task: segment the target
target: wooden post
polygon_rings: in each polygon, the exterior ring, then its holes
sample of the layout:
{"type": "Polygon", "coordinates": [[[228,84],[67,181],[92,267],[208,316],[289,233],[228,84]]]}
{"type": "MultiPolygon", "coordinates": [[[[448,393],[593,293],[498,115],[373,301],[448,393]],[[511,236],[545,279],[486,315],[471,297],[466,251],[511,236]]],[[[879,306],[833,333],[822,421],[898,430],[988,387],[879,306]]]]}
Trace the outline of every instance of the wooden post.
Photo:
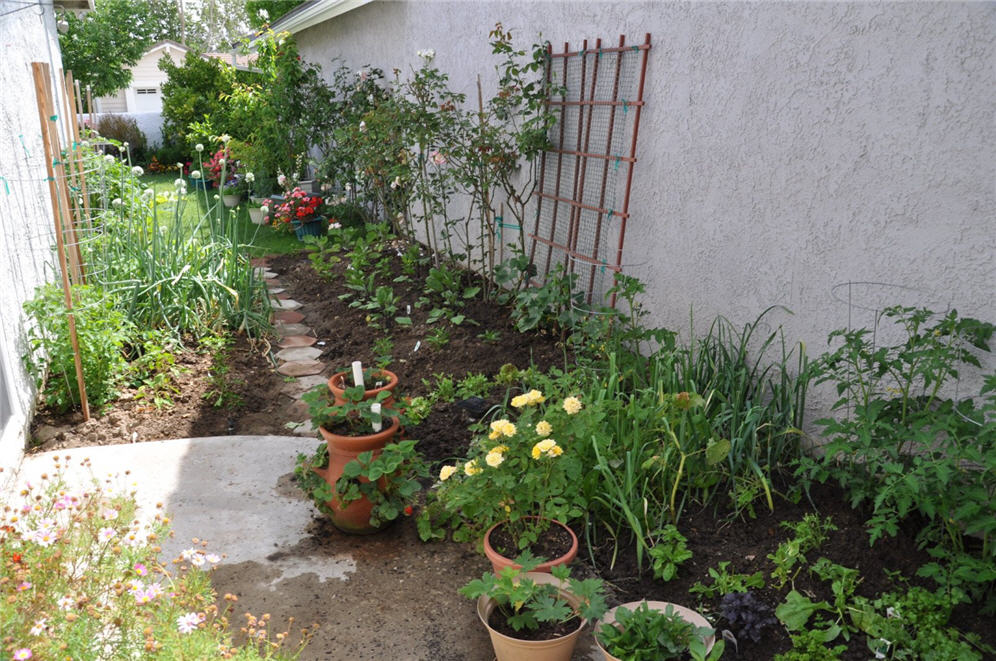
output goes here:
{"type": "Polygon", "coordinates": [[[82,363],[76,330],[72,296],[63,238],[62,218],[69,215],[64,196],[59,195],[56,184],[56,169],[58,149],[57,135],[53,135],[54,122],[52,118],[49,67],[47,63],[33,62],[32,67],[41,132],[45,153],[50,195],[53,208],[58,259],[60,266],[70,337],[73,349],[76,374],[84,420],[91,419],[83,374],[82,363]]]}
{"type": "MultiPolygon", "coordinates": [[[[79,149],[74,149],[74,161],[76,165],[77,177],[80,186],[84,215],[84,219],[87,229],[92,229],[91,214],[84,162],[79,149]]],[[[74,132],[73,137],[74,142],[79,145],[81,136],[80,127],[82,112],[82,101],[78,97],[79,84],[74,79],[72,71],[66,72],[67,91],[71,106],[79,109],[76,119],[72,124],[74,132]]]]}
{"type": "MultiPolygon", "coordinates": [[[[64,119],[63,125],[66,139],[69,144],[67,150],[62,154],[69,167],[63,182],[63,193],[67,199],[67,207],[71,207],[72,213],[66,228],[69,244],[70,255],[75,281],[80,284],[85,284],[86,280],[84,265],[76,229],[82,224],[83,212],[80,205],[79,197],[73,192],[74,182],[78,181],[78,163],[76,157],[76,148],[77,144],[75,128],[77,123],[70,102],[69,89],[65,76],[61,70],[57,79],[62,92],[62,112],[64,119]]],[[[65,163],[62,169],[66,170],[65,163]]]]}

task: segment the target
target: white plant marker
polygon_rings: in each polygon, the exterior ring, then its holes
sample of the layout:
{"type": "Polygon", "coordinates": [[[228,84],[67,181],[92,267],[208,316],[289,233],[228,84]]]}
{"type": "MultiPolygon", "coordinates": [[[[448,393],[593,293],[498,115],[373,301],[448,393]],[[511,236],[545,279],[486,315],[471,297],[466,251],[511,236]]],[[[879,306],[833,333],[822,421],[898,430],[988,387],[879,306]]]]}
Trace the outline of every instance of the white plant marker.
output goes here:
{"type": "Polygon", "coordinates": [[[352,371],[354,383],[354,386],[365,387],[362,369],[362,365],[361,361],[352,361],[352,371]]]}
{"type": "MultiPolygon", "coordinates": [[[[376,415],[381,415],[381,403],[377,402],[371,403],[371,412],[376,415]]],[[[376,421],[372,423],[373,431],[376,432],[381,432],[383,427],[382,422],[376,422],[376,421]]]]}

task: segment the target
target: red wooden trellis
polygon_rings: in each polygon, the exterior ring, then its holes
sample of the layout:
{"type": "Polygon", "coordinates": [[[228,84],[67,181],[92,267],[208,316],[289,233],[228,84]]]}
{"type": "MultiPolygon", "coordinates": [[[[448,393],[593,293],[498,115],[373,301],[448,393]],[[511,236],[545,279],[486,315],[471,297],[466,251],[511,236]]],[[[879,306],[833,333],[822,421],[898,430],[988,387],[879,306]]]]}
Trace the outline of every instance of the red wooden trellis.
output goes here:
{"type": "Polygon", "coordinates": [[[651,41],[649,32],[642,45],[626,46],[624,36],[620,36],[618,46],[603,48],[600,38],[590,50],[586,39],[580,50],[572,51],[566,42],[562,53],[555,53],[548,47],[550,65],[547,69],[547,83],[561,86],[562,93],[550,98],[547,105],[560,110],[551,134],[552,148],[541,154],[536,221],[531,234],[530,258],[545,276],[560,262],[567,273],[576,274],[575,288],[584,292],[586,301],[591,303],[608,288],[596,280],[596,274],[622,271],[622,258],[631,190],[648,57],[651,41]],[[625,166],[625,181],[621,204],[617,205],[616,184],[621,166],[625,166]],[[607,245],[614,230],[617,238],[614,254],[607,245]],[[608,67],[610,74],[601,73],[608,67]]]}

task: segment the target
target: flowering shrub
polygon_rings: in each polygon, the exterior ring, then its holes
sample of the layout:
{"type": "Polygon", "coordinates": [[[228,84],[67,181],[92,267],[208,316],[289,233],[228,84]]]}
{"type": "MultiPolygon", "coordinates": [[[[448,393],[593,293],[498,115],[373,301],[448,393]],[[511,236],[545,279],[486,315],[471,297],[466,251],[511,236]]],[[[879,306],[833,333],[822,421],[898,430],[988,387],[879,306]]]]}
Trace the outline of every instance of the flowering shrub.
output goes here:
{"type": "Polygon", "coordinates": [[[533,544],[550,523],[536,517],[566,522],[581,515],[583,510],[578,482],[581,478],[582,463],[575,446],[583,437],[589,421],[583,403],[578,397],[570,396],[556,402],[550,401],[537,389],[511,398],[510,406],[519,412],[514,422],[506,416],[490,422],[487,434],[473,440],[467,457],[440,470],[433,494],[435,501],[419,519],[419,530],[424,540],[438,535],[437,525],[448,523],[454,527],[456,539],[470,539],[495,523],[506,521],[508,531],[522,550],[533,544]]]}
{"type": "Polygon", "coordinates": [[[210,180],[219,186],[230,181],[235,179],[238,173],[238,164],[232,157],[230,150],[225,145],[215,153],[205,167],[205,178],[210,180]]]}
{"type": "Polygon", "coordinates": [[[266,223],[270,224],[276,229],[292,229],[295,223],[311,222],[318,219],[318,215],[322,207],[323,201],[321,196],[308,193],[296,186],[286,197],[283,201],[267,199],[263,204],[269,210],[264,218],[266,223]]]}
{"type": "Polygon", "coordinates": [[[60,476],[60,463],[56,457],[55,477],[42,476],[43,483],[22,489],[19,502],[4,502],[0,527],[0,628],[3,632],[0,657],[17,659],[232,658],[247,659],[296,658],[311,633],[304,632],[301,647],[287,654],[279,650],[288,633],[280,632],[272,640],[267,628],[269,614],[257,619],[247,613],[249,643],[233,647],[228,615],[237,597],[225,594],[223,606],[219,607],[207,573],[222,558],[201,548],[186,549],[170,568],[158,561],[159,542],[169,534],[169,519],[160,511],[147,523],[141,523],[135,499],[94,481],[89,490],[70,490],[60,476]]]}

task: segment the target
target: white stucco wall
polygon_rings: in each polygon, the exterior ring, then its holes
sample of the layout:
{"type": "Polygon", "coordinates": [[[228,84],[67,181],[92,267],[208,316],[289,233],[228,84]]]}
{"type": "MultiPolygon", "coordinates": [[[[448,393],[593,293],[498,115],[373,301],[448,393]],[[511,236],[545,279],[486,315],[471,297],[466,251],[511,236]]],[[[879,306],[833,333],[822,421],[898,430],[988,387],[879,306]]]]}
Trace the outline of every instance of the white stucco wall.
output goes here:
{"type": "Polygon", "coordinates": [[[25,352],[22,303],[33,297],[35,286],[56,276],[52,270],[53,218],[31,68],[31,61],[49,62],[54,75],[61,69],[61,63],[51,5],[42,5],[43,14],[36,5],[25,5],[24,11],[10,10],[0,17],[0,41],[3,45],[3,65],[0,69],[0,114],[0,190],[0,279],[4,284],[0,288],[0,399],[5,400],[0,409],[0,464],[7,474],[20,463],[35,395],[30,379],[23,369],[21,357],[25,352]]]}
{"type": "Polygon", "coordinates": [[[557,48],[600,37],[612,43],[623,33],[631,44],[653,35],[624,260],[629,272],[648,283],[647,303],[656,324],[687,330],[690,308],[704,327],[716,313],[743,324],[774,303],[789,307],[795,315],[779,314],[790,339],[804,339],[814,356],[823,350],[829,330],[870,320],[873,309],[893,303],[925,304],[996,322],[996,120],[996,3],[831,3],[483,2],[375,2],[296,34],[303,57],[327,67],[337,55],[354,68],[369,64],[387,70],[417,65],[416,49],[435,48],[438,67],[449,74],[453,87],[476,100],[476,75],[492,90],[494,61],[486,37],[498,20],[514,32],[518,45],[529,46],[540,34],[557,48]],[[906,287],[855,286],[847,304],[847,281],[869,281],[906,287]]]}

